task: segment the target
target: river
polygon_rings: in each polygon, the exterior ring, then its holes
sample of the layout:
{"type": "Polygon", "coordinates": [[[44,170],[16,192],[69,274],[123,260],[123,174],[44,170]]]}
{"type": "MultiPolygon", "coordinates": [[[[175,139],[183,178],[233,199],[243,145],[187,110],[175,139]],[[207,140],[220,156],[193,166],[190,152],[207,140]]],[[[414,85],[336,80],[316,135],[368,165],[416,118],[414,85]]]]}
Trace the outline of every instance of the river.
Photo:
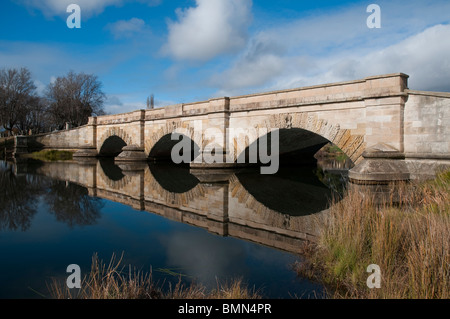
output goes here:
{"type": "Polygon", "coordinates": [[[258,169],[248,169],[217,171],[191,171],[185,167],[168,164],[115,165],[111,160],[91,160],[86,162],[69,161],[48,163],[24,161],[16,163],[0,162],[0,298],[50,298],[47,286],[54,277],[64,282],[69,274],[65,271],[69,264],[78,264],[83,275],[88,273],[94,253],[107,263],[113,254],[119,256],[123,254],[123,263],[143,272],[151,271],[156,282],[177,282],[179,274],[188,282],[194,280],[210,288],[216,288],[218,283],[240,278],[250,287],[255,289],[266,298],[315,298],[323,295],[323,286],[296,275],[291,266],[299,259],[299,245],[306,240],[314,240],[317,229],[314,224],[326,211],[330,197],[340,191],[346,170],[331,164],[332,174],[324,172],[323,167],[282,167],[276,175],[260,175],[258,169]]]}

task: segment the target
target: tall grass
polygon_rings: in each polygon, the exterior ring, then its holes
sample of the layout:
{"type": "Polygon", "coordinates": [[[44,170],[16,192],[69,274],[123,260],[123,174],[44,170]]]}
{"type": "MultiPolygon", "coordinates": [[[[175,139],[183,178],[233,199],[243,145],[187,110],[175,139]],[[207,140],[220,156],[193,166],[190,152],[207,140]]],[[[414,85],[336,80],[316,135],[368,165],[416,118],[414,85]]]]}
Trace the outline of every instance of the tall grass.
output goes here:
{"type": "Polygon", "coordinates": [[[261,297],[255,290],[251,290],[246,287],[241,280],[235,280],[230,283],[221,284],[217,283],[217,288],[209,291],[205,286],[195,283],[187,284],[182,281],[180,276],[179,281],[174,285],[167,283],[159,283],[153,281],[152,272],[144,273],[144,272],[132,270],[131,266],[125,267],[122,262],[123,258],[123,253],[119,259],[114,254],[108,264],[98,259],[97,254],[93,255],[90,273],[83,278],[80,289],[69,289],[64,281],[53,279],[48,286],[51,297],[57,299],[260,299],[261,297]]]}
{"type": "Polygon", "coordinates": [[[450,170],[438,175],[434,181],[422,183],[399,184],[394,186],[392,192],[396,194],[396,201],[391,201],[381,205],[377,204],[374,197],[350,189],[342,200],[331,205],[329,217],[321,224],[320,238],[316,246],[308,247],[304,250],[308,255],[307,262],[297,263],[297,269],[301,274],[313,277],[325,283],[329,288],[329,296],[335,298],[415,298],[419,299],[430,298],[441,298],[446,299],[450,297],[450,210],[449,204],[450,170]],[[380,265],[382,278],[380,289],[369,289],[366,284],[367,279],[370,274],[365,271],[370,264],[380,265]]]}

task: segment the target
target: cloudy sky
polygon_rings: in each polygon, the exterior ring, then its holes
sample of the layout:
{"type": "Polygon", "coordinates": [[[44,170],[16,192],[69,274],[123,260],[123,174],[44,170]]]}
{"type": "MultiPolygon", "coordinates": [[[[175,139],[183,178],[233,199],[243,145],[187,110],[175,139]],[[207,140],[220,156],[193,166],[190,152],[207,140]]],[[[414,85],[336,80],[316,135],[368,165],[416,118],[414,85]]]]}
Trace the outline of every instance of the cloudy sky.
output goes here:
{"type": "Polygon", "coordinates": [[[450,0],[418,1],[393,1],[371,0],[367,1],[225,0],[1,0],[0,5],[0,68],[25,67],[30,69],[40,93],[54,79],[72,70],[97,75],[108,98],[104,109],[113,114],[145,108],[147,95],[154,94],[157,106],[206,100],[213,97],[230,96],[356,79],[371,75],[400,72],[410,74],[410,89],[438,91],[450,91],[450,0]],[[70,14],[66,9],[73,2],[81,7],[81,29],[68,29],[66,21],[70,14]],[[367,6],[373,3],[379,5],[381,12],[381,28],[368,29],[367,18],[372,14],[367,12],[367,6]]]}

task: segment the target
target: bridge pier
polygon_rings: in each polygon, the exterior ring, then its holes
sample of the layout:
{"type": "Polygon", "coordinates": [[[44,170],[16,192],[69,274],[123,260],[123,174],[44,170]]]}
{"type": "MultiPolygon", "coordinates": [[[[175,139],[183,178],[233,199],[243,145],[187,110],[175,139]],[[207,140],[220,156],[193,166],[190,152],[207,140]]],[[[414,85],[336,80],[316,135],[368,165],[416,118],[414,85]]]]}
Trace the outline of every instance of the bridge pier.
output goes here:
{"type": "Polygon", "coordinates": [[[190,173],[191,174],[197,178],[200,182],[201,183],[228,183],[230,178],[233,174],[237,172],[237,170],[229,169],[224,169],[218,168],[212,169],[192,168],[191,166],[190,173]]]}
{"type": "Polygon", "coordinates": [[[249,166],[249,164],[243,163],[237,163],[235,162],[231,163],[227,162],[227,154],[222,151],[212,156],[210,152],[205,152],[201,154],[201,161],[194,161],[189,164],[192,170],[212,170],[210,171],[225,169],[235,169],[249,166]],[[209,160],[205,160],[206,157],[209,160]],[[211,159],[214,158],[214,160],[211,159]]]}
{"type": "Polygon", "coordinates": [[[349,189],[355,190],[364,194],[371,194],[376,203],[383,203],[392,201],[397,203],[399,194],[394,184],[400,182],[409,182],[412,178],[407,164],[405,161],[405,154],[401,152],[389,145],[385,144],[378,144],[365,150],[362,155],[364,159],[348,172],[349,182],[349,189]]]}
{"type": "Polygon", "coordinates": [[[191,169],[190,174],[194,175],[200,182],[203,186],[209,190],[210,196],[208,196],[208,203],[207,224],[209,232],[225,237],[229,235],[229,189],[230,177],[236,172],[233,170],[216,168],[218,169],[191,169]]]}
{"type": "Polygon", "coordinates": [[[401,181],[408,181],[410,178],[409,170],[405,161],[405,155],[401,152],[389,145],[381,143],[365,150],[362,155],[363,159],[362,161],[349,171],[349,181],[355,184],[376,184],[381,185],[401,181]]]}
{"type": "Polygon", "coordinates": [[[190,164],[191,169],[212,169],[235,168],[239,167],[239,164],[235,163],[230,163],[228,159],[230,143],[229,144],[227,133],[230,127],[230,97],[225,97],[223,98],[211,99],[208,101],[210,113],[207,117],[208,127],[202,131],[200,155],[190,164]]]}
{"type": "Polygon", "coordinates": [[[143,147],[140,147],[136,145],[129,145],[131,146],[126,146],[122,148],[122,152],[115,158],[115,162],[145,162],[148,160],[143,147]]]}
{"type": "MultiPolygon", "coordinates": [[[[77,151],[73,155],[74,158],[81,158],[79,159],[97,157],[98,153],[97,148],[97,117],[90,117],[88,123],[85,127],[85,131],[80,135],[84,140],[84,145],[79,146],[77,151]]],[[[77,137],[80,139],[80,136],[77,137]]]]}
{"type": "Polygon", "coordinates": [[[90,146],[85,146],[87,147],[82,147],[76,151],[73,155],[74,158],[92,158],[97,157],[98,153],[96,147],[90,146]]]}

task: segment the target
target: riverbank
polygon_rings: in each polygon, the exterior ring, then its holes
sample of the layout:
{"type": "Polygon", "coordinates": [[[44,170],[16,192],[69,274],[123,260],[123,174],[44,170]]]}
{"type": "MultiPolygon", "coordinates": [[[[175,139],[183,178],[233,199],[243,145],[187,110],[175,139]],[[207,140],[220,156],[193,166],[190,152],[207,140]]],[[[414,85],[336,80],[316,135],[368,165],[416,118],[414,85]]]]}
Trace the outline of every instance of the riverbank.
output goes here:
{"type": "Polygon", "coordinates": [[[43,151],[35,152],[30,154],[22,155],[22,157],[36,159],[34,160],[49,161],[60,161],[71,160],[73,157],[73,152],[68,151],[50,150],[41,150],[43,151]]]}
{"type": "Polygon", "coordinates": [[[450,170],[439,174],[434,181],[396,185],[394,190],[398,192],[399,201],[376,205],[372,197],[363,195],[356,191],[350,189],[342,200],[333,204],[328,219],[320,225],[321,231],[317,244],[308,244],[304,246],[305,261],[297,263],[295,267],[299,274],[320,282],[328,287],[328,297],[339,298],[439,299],[446,299],[450,297],[450,203],[449,199],[450,179],[450,170]],[[380,288],[370,289],[367,284],[370,275],[367,271],[368,265],[379,265],[381,274],[380,288]]]}

